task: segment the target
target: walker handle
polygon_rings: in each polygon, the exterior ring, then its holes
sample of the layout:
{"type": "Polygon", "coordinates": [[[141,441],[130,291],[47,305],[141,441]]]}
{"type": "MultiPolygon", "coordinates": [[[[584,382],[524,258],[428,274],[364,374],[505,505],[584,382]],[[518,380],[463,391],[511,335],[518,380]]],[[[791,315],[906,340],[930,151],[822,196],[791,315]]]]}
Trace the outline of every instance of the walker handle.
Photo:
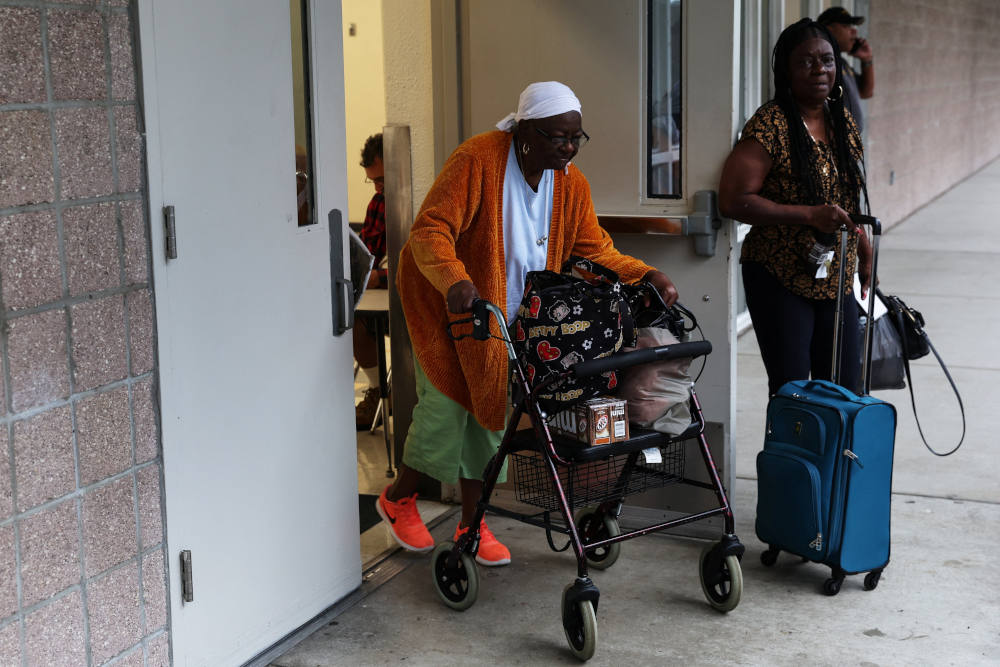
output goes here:
{"type": "Polygon", "coordinates": [[[483,299],[475,299],[472,305],[472,316],[450,321],[447,326],[448,334],[453,340],[460,340],[471,336],[477,340],[486,340],[490,338],[490,320],[491,306],[490,302],[483,299]],[[471,332],[461,333],[456,333],[453,328],[457,325],[466,324],[471,322],[473,326],[471,332]]]}
{"type": "Polygon", "coordinates": [[[636,365],[679,358],[688,357],[694,358],[710,354],[712,350],[712,344],[708,341],[694,341],[641,349],[583,362],[576,364],[570,369],[577,378],[582,378],[600,374],[608,371],[628,368],[636,365]]]}

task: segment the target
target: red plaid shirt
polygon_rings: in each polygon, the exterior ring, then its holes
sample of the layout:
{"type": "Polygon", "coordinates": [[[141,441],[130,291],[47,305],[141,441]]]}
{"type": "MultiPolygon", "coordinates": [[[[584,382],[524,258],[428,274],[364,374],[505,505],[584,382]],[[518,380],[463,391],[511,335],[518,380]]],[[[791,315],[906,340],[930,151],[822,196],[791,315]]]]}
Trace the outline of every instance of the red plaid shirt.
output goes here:
{"type": "Polygon", "coordinates": [[[378,268],[380,263],[386,254],[385,200],[384,195],[380,193],[375,193],[368,206],[363,226],[360,232],[360,237],[374,257],[375,270],[379,278],[379,287],[387,287],[387,269],[378,268]]]}

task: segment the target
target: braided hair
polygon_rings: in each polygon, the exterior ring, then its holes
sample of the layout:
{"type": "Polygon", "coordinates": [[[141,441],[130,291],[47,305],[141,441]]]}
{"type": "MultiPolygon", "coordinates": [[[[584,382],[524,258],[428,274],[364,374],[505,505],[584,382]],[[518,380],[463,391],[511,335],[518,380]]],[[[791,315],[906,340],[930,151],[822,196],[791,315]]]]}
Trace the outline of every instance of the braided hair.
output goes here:
{"type": "MultiPolygon", "coordinates": [[[[789,73],[791,53],[798,45],[807,40],[818,37],[830,43],[834,53],[838,54],[839,50],[836,42],[826,27],[808,18],[804,18],[785,29],[779,37],[772,53],[772,70],[774,77],[775,93],[773,99],[785,115],[789,131],[791,166],[792,172],[799,180],[808,204],[819,205],[824,203],[813,143],[803,122],[798,108],[791,94],[789,73]]],[[[845,99],[843,92],[836,98],[827,100],[829,111],[828,123],[833,126],[833,150],[837,171],[837,177],[848,192],[864,190],[867,202],[867,194],[863,168],[852,157],[848,143],[849,134],[845,111],[845,99]]],[[[843,91],[842,59],[836,55],[836,74],[833,89],[843,91]]]]}

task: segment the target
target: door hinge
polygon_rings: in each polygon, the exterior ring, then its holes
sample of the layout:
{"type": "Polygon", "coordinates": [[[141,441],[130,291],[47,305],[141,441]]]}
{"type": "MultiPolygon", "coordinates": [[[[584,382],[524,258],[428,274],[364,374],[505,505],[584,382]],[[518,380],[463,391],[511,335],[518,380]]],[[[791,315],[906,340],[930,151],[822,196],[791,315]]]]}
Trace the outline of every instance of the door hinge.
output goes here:
{"type": "Polygon", "coordinates": [[[184,603],[193,602],[193,584],[191,550],[182,550],[180,553],[181,577],[182,587],[182,599],[184,603]]]}
{"type": "Polygon", "coordinates": [[[165,250],[167,259],[177,259],[175,215],[175,210],[173,205],[163,207],[165,230],[165,250]]]}

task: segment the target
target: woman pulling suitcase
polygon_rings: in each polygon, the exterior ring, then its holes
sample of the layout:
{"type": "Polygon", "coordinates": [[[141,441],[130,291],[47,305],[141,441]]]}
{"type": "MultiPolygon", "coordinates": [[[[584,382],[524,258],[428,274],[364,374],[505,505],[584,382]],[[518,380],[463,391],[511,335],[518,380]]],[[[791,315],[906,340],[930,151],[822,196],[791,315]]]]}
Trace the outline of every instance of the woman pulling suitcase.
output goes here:
{"type": "MultiPolygon", "coordinates": [[[[720,185],[721,213],[752,225],[741,255],[747,302],[767,373],[770,393],[764,449],[757,457],[758,491],[756,533],[769,548],[760,555],[764,565],[773,566],[781,549],[832,568],[822,590],[829,595],[838,593],[847,574],[866,572],[864,588],[874,589],[889,558],[891,477],[896,417],[893,405],[845,389],[858,387],[860,349],[857,302],[850,295],[856,263],[864,295],[874,281],[880,227],[877,220],[857,215],[864,184],[860,135],[844,103],[835,41],[823,26],[805,18],[781,33],[772,56],[776,96],[756,112],[725,164],[720,185]],[[857,221],[873,225],[874,249],[857,221]]],[[[865,335],[865,359],[870,358],[869,335],[865,335]]],[[[872,323],[871,303],[867,323],[872,323]]]]}
{"type": "MultiPolygon", "coordinates": [[[[843,260],[850,276],[858,269],[865,294],[871,282],[871,246],[862,229],[851,222],[849,215],[860,212],[859,192],[864,188],[861,139],[854,121],[845,107],[834,41],[824,27],[806,18],[783,31],[774,49],[773,65],[776,97],[759,108],[743,129],[742,137],[726,161],[721,178],[719,204],[722,214],[752,226],[743,244],[741,262],[748,307],[768,377],[770,396],[789,380],[831,378],[830,357],[837,291],[837,274],[843,260]],[[845,258],[840,255],[835,235],[842,224],[852,231],[845,258]]],[[[844,333],[844,360],[860,359],[859,337],[853,329],[844,333]]],[[[839,369],[842,386],[856,388],[858,367],[847,362],[839,369]]],[[[857,306],[848,298],[844,318],[857,321],[857,306]]]]}

